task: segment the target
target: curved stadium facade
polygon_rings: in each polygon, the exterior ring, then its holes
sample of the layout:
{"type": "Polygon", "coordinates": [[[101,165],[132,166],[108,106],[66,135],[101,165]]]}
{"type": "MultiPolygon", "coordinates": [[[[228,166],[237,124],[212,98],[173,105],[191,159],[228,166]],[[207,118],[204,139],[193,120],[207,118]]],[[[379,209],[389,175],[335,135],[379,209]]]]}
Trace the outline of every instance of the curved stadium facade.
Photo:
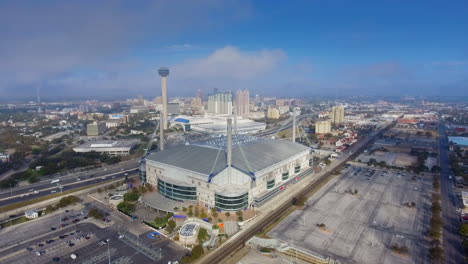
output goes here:
{"type": "Polygon", "coordinates": [[[275,195],[285,183],[293,179],[303,172],[309,169],[311,164],[310,148],[288,140],[279,140],[260,138],[243,135],[234,135],[232,139],[232,161],[229,167],[229,150],[227,137],[221,137],[208,141],[174,147],[150,154],[146,159],[147,182],[156,186],[159,193],[167,198],[177,201],[196,201],[211,208],[215,207],[224,211],[235,211],[244,209],[250,206],[258,205],[275,195]]]}

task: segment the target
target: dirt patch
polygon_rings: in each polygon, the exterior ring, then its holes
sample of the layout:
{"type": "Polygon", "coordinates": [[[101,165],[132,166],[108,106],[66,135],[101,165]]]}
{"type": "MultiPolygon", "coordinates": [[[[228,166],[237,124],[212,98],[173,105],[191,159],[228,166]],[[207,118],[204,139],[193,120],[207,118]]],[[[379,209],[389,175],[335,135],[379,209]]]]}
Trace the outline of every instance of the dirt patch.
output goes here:
{"type": "Polygon", "coordinates": [[[386,152],[382,151],[375,151],[373,154],[373,155],[378,156],[385,156],[386,154],[386,152]]]}
{"type": "Polygon", "coordinates": [[[399,166],[409,166],[416,163],[417,162],[417,158],[413,156],[402,154],[398,154],[393,163],[394,165],[399,166]]]}

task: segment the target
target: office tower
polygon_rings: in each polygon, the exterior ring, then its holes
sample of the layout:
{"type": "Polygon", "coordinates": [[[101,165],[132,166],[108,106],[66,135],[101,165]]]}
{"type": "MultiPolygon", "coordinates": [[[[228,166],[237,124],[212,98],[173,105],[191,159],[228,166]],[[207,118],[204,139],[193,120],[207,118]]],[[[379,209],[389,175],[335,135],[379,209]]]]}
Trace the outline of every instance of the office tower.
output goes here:
{"type": "Polygon", "coordinates": [[[231,92],[218,92],[216,88],[214,92],[214,93],[209,95],[208,98],[208,113],[215,114],[229,114],[229,115],[233,113],[232,104],[232,96],[231,92]]]}
{"type": "Polygon", "coordinates": [[[158,72],[161,77],[162,98],[162,102],[163,106],[162,111],[162,121],[163,129],[167,129],[167,121],[168,123],[167,114],[167,77],[169,74],[169,69],[164,67],[163,67],[159,69],[158,72]]]}
{"type": "Polygon", "coordinates": [[[341,124],[344,120],[344,107],[342,106],[334,106],[331,111],[330,114],[331,119],[332,123],[337,125],[341,124]]]}
{"type": "Polygon", "coordinates": [[[248,117],[250,111],[249,106],[249,91],[247,90],[239,90],[236,92],[235,105],[235,106],[237,113],[238,116],[247,117],[248,117]]]}

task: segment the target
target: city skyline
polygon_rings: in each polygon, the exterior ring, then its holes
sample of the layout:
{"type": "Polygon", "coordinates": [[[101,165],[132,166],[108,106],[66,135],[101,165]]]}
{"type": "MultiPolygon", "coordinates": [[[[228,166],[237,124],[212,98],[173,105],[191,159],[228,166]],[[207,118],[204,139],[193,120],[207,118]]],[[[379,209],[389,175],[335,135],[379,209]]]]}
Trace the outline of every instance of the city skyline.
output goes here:
{"type": "Polygon", "coordinates": [[[464,95],[468,70],[468,37],[464,34],[468,19],[465,15],[468,9],[466,2],[456,0],[449,5],[433,3],[375,3],[368,1],[357,3],[322,3],[303,1],[291,3],[268,3],[235,1],[194,3],[185,1],[170,5],[161,1],[145,1],[137,4],[102,2],[91,8],[84,2],[59,3],[45,2],[2,3],[0,7],[2,20],[0,54],[4,58],[0,70],[0,99],[33,99],[36,90],[40,89],[41,100],[60,98],[122,98],[139,94],[158,97],[157,69],[166,64],[172,71],[170,96],[191,96],[199,89],[206,93],[216,87],[222,90],[248,89],[253,94],[288,96],[333,96],[396,95],[457,96],[464,95]]]}

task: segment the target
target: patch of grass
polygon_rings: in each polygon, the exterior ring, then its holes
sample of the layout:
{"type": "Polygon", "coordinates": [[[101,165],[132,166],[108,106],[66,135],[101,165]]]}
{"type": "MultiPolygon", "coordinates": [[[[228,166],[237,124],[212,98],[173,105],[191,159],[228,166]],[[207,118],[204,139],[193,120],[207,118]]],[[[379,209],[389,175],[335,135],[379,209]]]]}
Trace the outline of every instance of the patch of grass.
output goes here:
{"type": "Polygon", "coordinates": [[[4,228],[10,226],[11,226],[25,222],[29,221],[31,219],[29,219],[24,216],[22,216],[22,217],[14,219],[15,220],[7,221],[1,224],[1,227],[4,228]]]}

